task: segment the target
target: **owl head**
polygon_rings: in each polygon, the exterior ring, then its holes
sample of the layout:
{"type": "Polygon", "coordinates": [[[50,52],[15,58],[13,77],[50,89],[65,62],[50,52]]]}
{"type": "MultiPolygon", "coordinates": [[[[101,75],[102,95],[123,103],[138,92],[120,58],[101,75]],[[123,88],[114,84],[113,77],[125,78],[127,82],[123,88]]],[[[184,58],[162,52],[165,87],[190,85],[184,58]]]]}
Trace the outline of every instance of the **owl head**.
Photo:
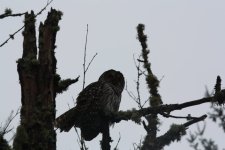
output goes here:
{"type": "Polygon", "coordinates": [[[110,84],[114,86],[118,91],[120,93],[122,92],[125,84],[125,81],[122,73],[118,71],[116,71],[112,69],[107,71],[106,71],[99,77],[99,81],[102,81],[110,84]]]}

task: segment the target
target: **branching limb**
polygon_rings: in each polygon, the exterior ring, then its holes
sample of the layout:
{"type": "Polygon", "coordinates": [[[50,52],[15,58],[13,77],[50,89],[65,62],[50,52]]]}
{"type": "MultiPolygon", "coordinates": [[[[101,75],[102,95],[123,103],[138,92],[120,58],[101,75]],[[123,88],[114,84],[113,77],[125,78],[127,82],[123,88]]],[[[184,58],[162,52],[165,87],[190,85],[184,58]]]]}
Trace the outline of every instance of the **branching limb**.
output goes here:
{"type": "MultiPolygon", "coordinates": [[[[13,40],[15,35],[22,30],[25,26],[24,24],[23,26],[18,29],[18,30],[8,36],[10,37],[8,38],[1,44],[0,43],[0,47],[4,46],[11,38],[13,40]]],[[[44,8],[41,9],[35,16],[35,18],[43,12],[53,1],[53,0],[49,1],[48,1],[44,8]]]]}
{"type": "MultiPolygon", "coordinates": [[[[149,97],[149,105],[153,107],[161,105],[162,103],[161,97],[158,91],[159,84],[159,80],[157,78],[153,73],[151,69],[151,64],[148,59],[148,55],[150,52],[147,45],[147,35],[144,34],[145,27],[144,24],[139,24],[137,27],[137,29],[138,39],[142,47],[142,51],[143,65],[144,68],[147,72],[146,81],[149,91],[150,96],[149,97]]],[[[150,115],[152,116],[147,116],[145,117],[148,122],[148,125],[145,127],[148,128],[148,134],[145,139],[143,143],[149,142],[150,140],[151,145],[147,146],[143,144],[142,150],[153,149],[155,149],[155,145],[157,133],[157,127],[159,123],[158,120],[157,113],[155,114],[150,115]],[[152,137],[150,138],[147,137],[152,137]]]]}
{"type": "MultiPolygon", "coordinates": [[[[121,121],[122,120],[132,120],[135,118],[142,117],[147,115],[152,114],[166,113],[171,112],[175,110],[180,110],[184,108],[190,107],[205,103],[216,101],[216,97],[214,96],[210,97],[200,99],[187,102],[179,104],[172,104],[166,105],[168,104],[153,107],[141,108],[143,109],[136,110],[120,111],[116,113],[110,114],[109,114],[108,118],[113,122],[117,122],[117,123],[121,121]]],[[[225,90],[221,90],[218,94],[222,95],[224,100],[225,100],[225,90]]]]}
{"type": "Polygon", "coordinates": [[[10,128],[9,127],[14,118],[19,114],[20,110],[19,108],[15,113],[14,115],[14,111],[11,111],[11,112],[4,125],[5,126],[0,126],[0,135],[3,136],[13,130],[13,128],[8,129],[10,128]]]}
{"type": "MultiPolygon", "coordinates": [[[[97,53],[93,56],[91,60],[88,64],[86,68],[86,62],[87,50],[88,34],[88,23],[87,25],[86,36],[85,40],[84,55],[83,70],[83,85],[82,89],[86,88],[85,87],[86,74],[90,66],[94,59],[97,55],[97,53]]],[[[79,146],[80,144],[80,149],[82,150],[86,150],[89,148],[87,148],[84,140],[82,136],[81,137],[77,130],[75,126],[74,127],[74,128],[78,136],[78,143],[80,143],[79,146]]],[[[75,102],[73,98],[74,104],[75,106],[75,102]]]]}
{"type": "Polygon", "coordinates": [[[90,62],[89,61],[87,68],[86,65],[86,61],[87,49],[88,35],[88,30],[89,32],[88,27],[88,23],[87,25],[86,35],[85,42],[84,55],[83,70],[83,88],[81,89],[84,89],[85,85],[86,73],[88,70],[95,57],[97,56],[97,53],[93,56],[90,62]]]}
{"type": "Polygon", "coordinates": [[[137,29],[138,39],[142,47],[142,54],[143,60],[141,61],[139,58],[139,62],[144,62],[142,63],[144,64],[143,66],[147,72],[146,81],[147,84],[149,89],[149,92],[151,96],[149,100],[150,100],[151,107],[152,106],[156,106],[160,104],[162,104],[162,102],[160,94],[158,93],[159,81],[155,75],[153,73],[151,69],[151,64],[148,59],[148,55],[150,52],[149,48],[148,50],[147,39],[147,35],[144,34],[145,27],[144,24],[139,24],[137,27],[137,29]]]}
{"type": "Polygon", "coordinates": [[[187,127],[193,124],[204,120],[204,119],[208,116],[204,115],[198,118],[192,119],[192,120],[185,123],[181,125],[175,125],[175,124],[171,126],[171,128],[163,135],[157,138],[157,148],[161,149],[166,145],[170,145],[170,143],[176,140],[178,141],[180,140],[182,136],[186,134],[186,131],[187,127]]]}
{"type": "MultiPolygon", "coordinates": [[[[12,150],[11,146],[9,145],[10,139],[8,142],[4,137],[4,135],[12,131],[13,129],[14,128],[9,128],[10,125],[13,120],[19,113],[19,109],[20,110],[19,108],[15,113],[14,115],[14,111],[11,111],[11,112],[4,125],[2,127],[2,123],[0,126],[0,149],[3,150],[12,150]]],[[[11,139],[12,139],[15,137],[13,136],[11,139]]]]}
{"type": "Polygon", "coordinates": [[[203,124],[205,125],[201,128],[197,123],[197,131],[193,132],[195,133],[190,132],[189,134],[189,138],[186,140],[190,143],[190,147],[191,147],[195,150],[199,150],[200,148],[199,149],[200,145],[203,149],[212,150],[217,150],[219,149],[217,145],[213,139],[209,138],[209,139],[204,137],[204,133],[206,128],[206,123],[203,124]]]}
{"type": "Polygon", "coordinates": [[[87,47],[88,33],[88,25],[87,23],[86,37],[85,42],[84,55],[83,69],[83,88],[81,89],[84,89],[85,85],[86,69],[86,55],[87,47]]]}
{"type": "MultiPolygon", "coordinates": [[[[140,68],[140,62],[138,62],[138,65],[136,62],[134,58],[134,55],[133,57],[134,61],[137,71],[137,79],[136,84],[137,98],[137,103],[139,108],[143,108],[143,105],[141,103],[140,88],[140,77],[142,74],[140,68]]],[[[140,56],[139,57],[140,59],[140,56]]]]}
{"type": "MultiPolygon", "coordinates": [[[[143,72],[140,68],[140,62],[139,60],[137,64],[134,56],[133,54],[133,58],[135,66],[137,70],[137,80],[135,81],[136,85],[136,89],[137,95],[136,97],[135,94],[131,91],[129,91],[127,86],[127,82],[126,81],[125,90],[127,93],[131,98],[131,99],[135,101],[136,104],[137,102],[138,108],[140,108],[140,109],[144,107],[144,105],[150,100],[148,99],[142,104],[140,92],[140,77],[143,75],[145,75],[144,70],[143,72]]],[[[139,57],[140,59],[140,56],[139,57]]]]}

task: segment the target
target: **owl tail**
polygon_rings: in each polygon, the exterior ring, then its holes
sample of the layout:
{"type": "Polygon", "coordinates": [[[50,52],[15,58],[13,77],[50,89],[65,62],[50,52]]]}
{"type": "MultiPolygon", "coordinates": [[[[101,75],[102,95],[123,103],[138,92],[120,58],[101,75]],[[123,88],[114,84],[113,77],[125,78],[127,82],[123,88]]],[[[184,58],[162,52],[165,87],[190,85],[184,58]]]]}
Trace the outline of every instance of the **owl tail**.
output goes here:
{"type": "Polygon", "coordinates": [[[76,107],[75,107],[71,109],[66,112],[57,118],[56,119],[54,123],[54,125],[55,127],[60,129],[60,132],[64,131],[67,132],[74,126],[80,127],[79,126],[79,112],[76,107]]]}
{"type": "Polygon", "coordinates": [[[83,140],[90,141],[96,137],[100,132],[96,127],[95,129],[89,128],[83,128],[82,126],[81,131],[81,136],[85,139],[83,140]]]}

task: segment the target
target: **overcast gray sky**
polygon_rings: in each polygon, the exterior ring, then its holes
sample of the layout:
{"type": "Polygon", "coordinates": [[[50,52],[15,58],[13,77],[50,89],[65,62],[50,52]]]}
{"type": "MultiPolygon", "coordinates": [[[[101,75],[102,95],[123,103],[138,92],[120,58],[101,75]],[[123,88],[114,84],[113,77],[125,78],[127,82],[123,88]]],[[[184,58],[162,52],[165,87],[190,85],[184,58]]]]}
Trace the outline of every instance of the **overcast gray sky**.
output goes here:
{"type": "MultiPolygon", "coordinates": [[[[51,7],[61,10],[64,14],[60,23],[60,30],[58,34],[56,43],[57,47],[56,52],[58,72],[62,78],[74,78],[82,74],[83,54],[86,30],[86,24],[89,24],[88,47],[87,45],[88,54],[87,59],[90,60],[95,53],[98,53],[87,74],[86,84],[96,81],[101,73],[112,68],[121,71],[124,75],[128,83],[128,88],[135,93],[135,81],[137,75],[133,60],[133,55],[138,56],[141,49],[140,45],[136,38],[136,27],[140,22],[146,25],[145,33],[148,35],[148,44],[151,50],[150,57],[153,72],[157,75],[159,79],[163,78],[161,82],[159,91],[162,96],[164,103],[179,103],[204,97],[205,86],[212,90],[216,80],[216,76],[219,75],[225,80],[225,71],[223,67],[225,60],[225,0],[219,0],[143,0],[139,1],[123,0],[76,0],[72,1],[66,0],[54,0],[51,7]]],[[[0,122],[4,122],[11,110],[15,110],[21,105],[20,100],[20,88],[16,64],[16,60],[22,56],[22,37],[21,32],[15,36],[15,40],[8,42],[4,47],[0,48],[0,66],[1,70],[0,87],[1,91],[0,122]]],[[[120,132],[121,138],[119,149],[133,150],[133,143],[138,143],[140,138],[144,138],[145,134],[143,127],[132,122],[123,122],[115,125],[111,132],[113,140],[112,147],[115,146],[120,132]]],[[[46,0],[0,0],[0,13],[3,13],[5,8],[11,8],[14,13],[18,13],[33,10],[37,13],[46,4],[46,0]]],[[[72,97],[75,99],[82,88],[82,79],[76,84],[71,86],[68,91],[62,94],[57,97],[57,116],[68,110],[68,104],[73,105],[72,97]]],[[[19,17],[17,18],[7,18],[0,21],[0,42],[2,43],[10,34],[14,32],[23,25],[23,18],[19,17]]],[[[73,129],[68,133],[57,133],[57,149],[75,150],[78,147],[76,135],[73,129]]],[[[209,104],[202,106],[197,106],[191,109],[187,109],[172,113],[186,115],[190,113],[194,116],[199,116],[207,112],[209,104]]],[[[216,130],[208,129],[206,133],[208,137],[214,138],[219,144],[221,149],[225,147],[224,138],[223,134],[216,130]]],[[[131,100],[124,90],[120,110],[127,110],[137,106],[135,102],[131,100]]],[[[189,150],[190,149],[184,136],[181,143],[174,143],[164,149],[167,150],[178,149],[189,150]]],[[[165,133],[172,122],[181,123],[186,120],[161,119],[162,124],[159,135],[165,133]]],[[[91,150],[98,149],[99,145],[100,136],[94,140],[86,143],[91,150]]],[[[141,90],[142,99],[145,100],[149,94],[146,91],[146,86],[143,79],[141,90]]],[[[36,26],[46,18],[46,14],[50,7],[46,11],[37,18],[36,26]]],[[[17,117],[12,126],[16,127],[19,123],[19,117],[17,117]]],[[[206,127],[213,128],[217,128],[216,125],[210,124],[206,127]]],[[[195,130],[197,126],[193,125],[189,130],[195,130]]]]}

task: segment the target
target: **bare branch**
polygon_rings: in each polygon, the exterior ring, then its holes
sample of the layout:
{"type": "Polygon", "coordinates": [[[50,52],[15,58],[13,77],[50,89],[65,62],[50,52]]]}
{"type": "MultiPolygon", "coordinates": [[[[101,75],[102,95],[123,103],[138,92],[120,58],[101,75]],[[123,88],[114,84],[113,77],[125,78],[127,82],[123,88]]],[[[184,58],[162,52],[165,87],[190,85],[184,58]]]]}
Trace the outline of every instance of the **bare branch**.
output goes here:
{"type": "MultiPolygon", "coordinates": [[[[90,62],[89,62],[87,67],[86,68],[86,63],[87,49],[88,35],[88,30],[89,32],[88,28],[88,24],[87,23],[86,36],[85,40],[84,55],[83,70],[83,85],[82,89],[84,89],[85,85],[86,76],[86,72],[87,72],[90,66],[94,59],[97,55],[97,53],[93,56],[90,62]]],[[[83,140],[82,135],[79,139],[81,145],[81,149],[83,150],[87,150],[88,148],[86,147],[84,139],[83,140]]],[[[78,131],[77,134],[78,136],[78,131]]]]}
{"type": "Polygon", "coordinates": [[[164,117],[169,118],[183,119],[185,119],[189,120],[199,118],[197,117],[192,117],[189,113],[188,116],[182,117],[184,116],[174,116],[167,113],[161,112],[163,113],[158,113],[164,117]]]}
{"type": "Polygon", "coordinates": [[[169,145],[172,142],[176,140],[178,141],[182,138],[180,137],[186,134],[186,131],[185,131],[187,128],[189,126],[200,121],[202,121],[208,116],[204,115],[198,118],[196,118],[181,125],[174,125],[176,124],[171,125],[171,128],[163,135],[159,137],[157,137],[156,143],[157,141],[156,145],[158,149],[162,149],[165,145],[169,145]]]}
{"type": "Polygon", "coordinates": [[[125,90],[129,96],[130,98],[131,96],[131,99],[135,101],[137,103],[138,103],[137,100],[136,96],[132,93],[134,92],[129,91],[127,85],[127,81],[125,85],[125,90]]]}
{"type": "Polygon", "coordinates": [[[0,19],[2,19],[8,17],[16,17],[21,16],[26,14],[24,13],[10,14],[5,13],[0,15],[0,19]]]}
{"type": "MultiPolygon", "coordinates": [[[[122,120],[132,120],[134,117],[135,115],[136,119],[138,115],[140,117],[145,116],[151,114],[158,114],[163,112],[166,113],[171,112],[175,110],[180,110],[184,108],[190,107],[198,105],[205,103],[214,102],[216,101],[216,96],[211,96],[213,97],[209,97],[200,99],[187,102],[179,104],[166,104],[158,106],[152,107],[143,108],[138,110],[137,110],[119,111],[119,112],[111,114],[107,114],[110,120],[110,121],[119,123],[122,120]]],[[[218,94],[223,95],[223,99],[225,100],[225,90],[221,90],[218,94]]]]}
{"type": "MultiPolygon", "coordinates": [[[[140,63],[139,61],[137,65],[134,57],[133,55],[134,62],[137,70],[137,79],[136,84],[137,98],[137,102],[139,103],[137,103],[139,107],[139,108],[143,108],[143,105],[141,103],[140,88],[140,77],[142,74],[140,68],[140,63]]],[[[140,56],[139,57],[140,59],[140,56]]]]}
{"type": "Polygon", "coordinates": [[[9,38],[4,41],[0,46],[1,47],[5,45],[10,39],[14,39],[14,36],[25,27],[24,25],[12,34],[9,35],[9,38]]]}
{"type": "Polygon", "coordinates": [[[98,53],[97,53],[93,56],[91,60],[88,64],[86,68],[86,63],[87,49],[88,34],[88,25],[87,23],[86,37],[85,43],[84,54],[83,70],[83,90],[85,86],[86,73],[88,70],[95,57],[96,57],[98,53]]]}
{"type": "MultiPolygon", "coordinates": [[[[86,146],[84,139],[83,140],[82,135],[81,137],[76,127],[74,125],[74,129],[77,135],[78,139],[77,141],[80,147],[80,150],[88,150],[88,148],[86,146]]],[[[73,102],[75,106],[75,102],[73,98],[72,97],[73,101],[73,102]]],[[[68,105],[69,109],[70,109],[69,103],[68,105]]]]}
{"type": "Polygon", "coordinates": [[[84,55],[83,69],[83,90],[85,86],[86,69],[86,55],[87,47],[88,33],[88,25],[87,23],[86,37],[85,42],[84,55]]]}
{"type": "Polygon", "coordinates": [[[44,8],[41,9],[35,16],[35,18],[43,12],[53,1],[53,0],[48,1],[50,0],[48,0],[47,3],[44,8]]]}
{"type": "MultiPolygon", "coordinates": [[[[144,72],[140,69],[140,64],[139,60],[137,65],[136,61],[134,56],[133,54],[133,58],[135,66],[137,70],[137,80],[135,81],[136,85],[136,89],[137,95],[136,97],[134,93],[133,95],[133,92],[128,90],[127,85],[127,81],[126,83],[125,90],[126,90],[128,94],[132,99],[133,100],[137,103],[138,107],[139,108],[143,108],[145,104],[150,100],[148,99],[142,104],[141,100],[140,91],[140,79],[141,75],[142,75],[144,74],[145,76],[144,72]]],[[[140,55],[139,58],[141,57],[140,55]]]]}
{"type": "Polygon", "coordinates": [[[133,146],[134,150],[140,150],[142,145],[142,138],[141,136],[139,143],[137,144],[138,143],[133,143],[133,146]]]}
{"type": "Polygon", "coordinates": [[[78,143],[79,145],[81,150],[88,150],[88,149],[85,144],[84,140],[80,135],[78,132],[77,128],[74,126],[75,131],[78,137],[78,143]]]}
{"type": "Polygon", "coordinates": [[[87,67],[85,70],[85,72],[87,72],[89,68],[89,67],[94,59],[96,57],[98,53],[96,53],[92,58],[87,67]]]}
{"type": "Polygon", "coordinates": [[[114,150],[118,150],[118,148],[117,148],[119,143],[121,139],[121,136],[119,132],[119,138],[115,147],[114,150]]]}
{"type": "Polygon", "coordinates": [[[193,124],[204,120],[207,116],[208,115],[204,115],[198,118],[195,118],[190,121],[187,122],[183,124],[186,128],[187,127],[193,124]]]}
{"type": "MultiPolygon", "coordinates": [[[[19,32],[26,26],[24,24],[23,26],[18,29],[18,30],[8,36],[10,37],[4,41],[0,46],[1,47],[5,45],[10,39],[14,39],[14,36],[19,32]]],[[[43,12],[53,1],[53,0],[49,1],[48,1],[44,8],[41,9],[35,16],[35,18],[43,12]]]]}
{"type": "Polygon", "coordinates": [[[19,114],[19,110],[21,109],[18,109],[15,113],[14,115],[14,111],[11,111],[11,112],[5,123],[3,127],[1,125],[0,128],[0,135],[2,136],[12,131],[14,129],[12,128],[9,129],[9,127],[14,118],[19,114]]]}

